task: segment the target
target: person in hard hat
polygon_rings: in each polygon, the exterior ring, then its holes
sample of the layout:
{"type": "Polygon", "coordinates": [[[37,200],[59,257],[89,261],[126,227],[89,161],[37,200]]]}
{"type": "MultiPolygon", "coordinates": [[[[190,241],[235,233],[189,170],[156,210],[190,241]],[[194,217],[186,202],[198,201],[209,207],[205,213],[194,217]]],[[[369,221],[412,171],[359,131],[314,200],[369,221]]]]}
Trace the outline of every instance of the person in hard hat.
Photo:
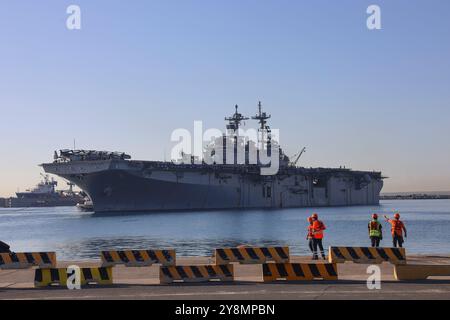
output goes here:
{"type": "Polygon", "coordinates": [[[323,259],[327,259],[326,258],[322,243],[324,234],[324,230],[326,230],[326,227],[323,222],[318,219],[318,215],[317,213],[313,213],[311,217],[313,221],[312,227],[313,237],[313,260],[317,260],[318,258],[318,250],[316,249],[320,249],[320,253],[323,259]]]}
{"type": "Polygon", "coordinates": [[[307,220],[309,224],[308,227],[307,235],[306,239],[308,240],[308,245],[311,252],[314,253],[313,238],[313,221],[312,217],[308,217],[307,220]]]}
{"type": "Polygon", "coordinates": [[[371,242],[371,246],[374,247],[379,247],[380,243],[382,239],[382,226],[380,222],[378,220],[378,216],[376,213],[372,214],[372,220],[369,222],[368,227],[369,235],[371,242]]]}
{"type": "Polygon", "coordinates": [[[404,238],[407,238],[407,231],[404,224],[400,219],[400,215],[399,213],[395,213],[394,215],[394,219],[389,219],[386,215],[384,216],[387,222],[391,223],[391,231],[393,239],[393,247],[398,247],[396,246],[402,247],[404,240],[404,238]],[[404,237],[403,239],[403,235],[404,233],[404,237]]]}

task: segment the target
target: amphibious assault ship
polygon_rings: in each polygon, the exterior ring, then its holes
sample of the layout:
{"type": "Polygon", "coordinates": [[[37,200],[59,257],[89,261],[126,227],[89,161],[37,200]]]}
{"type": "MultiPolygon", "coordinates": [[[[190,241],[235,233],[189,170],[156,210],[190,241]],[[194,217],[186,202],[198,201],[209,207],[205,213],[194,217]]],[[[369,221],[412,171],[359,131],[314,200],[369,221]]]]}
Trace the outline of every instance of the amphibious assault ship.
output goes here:
{"type": "MultiPolygon", "coordinates": [[[[210,156],[223,155],[223,161],[206,161],[182,152],[182,159],[178,161],[147,161],[131,160],[131,156],[125,153],[88,150],[61,150],[55,153],[53,163],[41,164],[46,172],[57,175],[74,183],[86,193],[92,201],[95,212],[163,211],[176,210],[277,208],[365,205],[378,205],[383,182],[382,172],[366,171],[356,171],[345,168],[309,168],[299,167],[286,156],[280,148],[277,153],[279,162],[278,171],[272,175],[262,174],[262,169],[268,166],[260,161],[258,150],[256,163],[248,162],[252,141],[242,140],[239,136],[239,129],[243,121],[248,119],[239,113],[236,105],[236,111],[231,117],[227,117],[227,133],[221,137],[213,139],[213,143],[203,150],[210,156]],[[235,151],[242,144],[245,149],[245,162],[237,161],[236,151],[230,158],[228,151],[230,140],[235,151]]],[[[261,110],[261,103],[258,112],[252,119],[259,121],[259,132],[265,134],[268,156],[277,144],[271,137],[271,128],[266,124],[270,116],[261,110]]]]}

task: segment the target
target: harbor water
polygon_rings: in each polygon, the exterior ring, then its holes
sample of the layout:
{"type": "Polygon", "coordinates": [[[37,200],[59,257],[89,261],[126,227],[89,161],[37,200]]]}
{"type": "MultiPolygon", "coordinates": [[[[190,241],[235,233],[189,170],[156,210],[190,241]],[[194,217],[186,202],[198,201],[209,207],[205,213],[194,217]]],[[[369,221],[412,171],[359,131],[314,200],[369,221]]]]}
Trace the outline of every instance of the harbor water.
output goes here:
{"type": "MultiPolygon", "coordinates": [[[[327,227],[324,245],[369,246],[367,226],[371,213],[387,214],[392,216],[393,210],[399,210],[408,230],[408,236],[405,245],[409,253],[424,254],[450,254],[450,200],[387,200],[374,207],[345,207],[305,208],[270,210],[177,212],[99,215],[80,211],[74,207],[38,208],[0,208],[0,240],[9,243],[12,251],[56,251],[59,260],[99,259],[99,251],[107,249],[141,249],[174,248],[179,256],[210,256],[214,248],[246,244],[258,246],[289,245],[292,254],[303,255],[309,254],[306,240],[307,216],[316,211],[327,227]]],[[[383,221],[384,235],[382,246],[391,246],[390,225],[383,221]]]]}

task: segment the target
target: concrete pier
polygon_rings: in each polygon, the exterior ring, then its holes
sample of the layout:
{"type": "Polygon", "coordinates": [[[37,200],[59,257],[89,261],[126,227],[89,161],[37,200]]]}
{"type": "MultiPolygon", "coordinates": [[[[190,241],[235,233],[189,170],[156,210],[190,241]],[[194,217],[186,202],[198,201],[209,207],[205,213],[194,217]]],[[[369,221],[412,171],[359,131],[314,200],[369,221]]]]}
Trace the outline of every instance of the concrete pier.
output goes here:
{"type": "MultiPolygon", "coordinates": [[[[427,280],[417,281],[399,282],[394,279],[394,266],[388,263],[381,264],[382,282],[380,290],[368,290],[367,285],[367,265],[350,263],[338,264],[339,281],[328,281],[284,282],[262,283],[261,265],[243,265],[235,264],[235,281],[230,283],[213,282],[192,284],[184,283],[165,285],[159,285],[159,266],[135,268],[120,266],[116,266],[113,270],[114,286],[89,286],[79,290],[69,290],[63,287],[34,288],[34,269],[12,270],[0,270],[0,299],[228,299],[345,299],[450,299],[450,277],[434,277],[427,280]]],[[[408,256],[408,263],[450,264],[450,256],[408,256]]],[[[204,264],[213,263],[212,259],[207,257],[177,257],[177,265],[204,264]]],[[[101,261],[58,262],[61,267],[75,264],[81,267],[98,266],[101,261]]],[[[308,257],[292,257],[291,262],[310,262],[308,257]]]]}

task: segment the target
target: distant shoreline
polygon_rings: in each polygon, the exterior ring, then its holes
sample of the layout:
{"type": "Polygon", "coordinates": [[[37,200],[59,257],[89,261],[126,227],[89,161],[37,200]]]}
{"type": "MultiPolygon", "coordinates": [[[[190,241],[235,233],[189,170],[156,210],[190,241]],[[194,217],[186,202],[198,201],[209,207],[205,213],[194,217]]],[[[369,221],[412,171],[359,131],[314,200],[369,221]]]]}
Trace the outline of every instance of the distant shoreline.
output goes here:
{"type": "Polygon", "coordinates": [[[410,192],[412,193],[404,192],[401,192],[397,193],[382,193],[380,196],[380,200],[425,200],[429,199],[431,200],[444,199],[450,199],[450,192],[438,192],[434,193],[418,192],[410,192]]]}

